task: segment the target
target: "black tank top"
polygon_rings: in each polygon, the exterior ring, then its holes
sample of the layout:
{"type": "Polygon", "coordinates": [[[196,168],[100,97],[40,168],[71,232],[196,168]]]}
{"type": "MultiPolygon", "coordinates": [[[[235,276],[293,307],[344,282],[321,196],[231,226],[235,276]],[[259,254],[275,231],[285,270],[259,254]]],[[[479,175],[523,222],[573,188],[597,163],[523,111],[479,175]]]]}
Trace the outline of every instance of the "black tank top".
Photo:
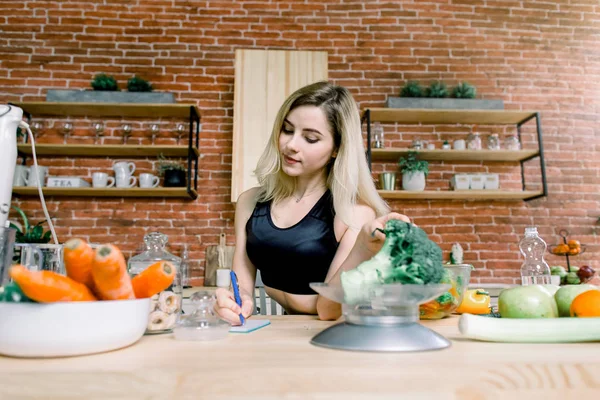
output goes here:
{"type": "Polygon", "coordinates": [[[331,192],[327,190],[303,219],[296,224],[288,228],[278,228],[274,223],[271,217],[271,201],[257,204],[246,226],[247,241],[246,246],[247,255],[252,263],[261,273],[261,277],[265,285],[292,294],[317,294],[309,286],[309,282],[324,282],[325,278],[338,246],[334,230],[334,212],[331,192]]]}

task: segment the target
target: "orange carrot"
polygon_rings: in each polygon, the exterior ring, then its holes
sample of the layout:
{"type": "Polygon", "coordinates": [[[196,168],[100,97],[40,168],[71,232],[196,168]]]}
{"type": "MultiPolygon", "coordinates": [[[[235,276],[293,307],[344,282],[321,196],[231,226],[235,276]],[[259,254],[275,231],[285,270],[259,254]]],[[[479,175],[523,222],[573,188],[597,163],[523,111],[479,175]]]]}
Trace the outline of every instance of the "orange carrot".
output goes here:
{"type": "Polygon", "coordinates": [[[132,279],[132,283],[136,299],[137,298],[148,298],[168,288],[172,283],[175,277],[176,270],[172,263],[165,261],[158,261],[147,268],[132,279]]]}
{"type": "Polygon", "coordinates": [[[45,303],[71,301],[92,301],[97,300],[87,286],[68,277],[51,271],[30,271],[22,265],[15,265],[10,268],[9,273],[11,277],[25,294],[28,297],[35,301],[45,303]]]}
{"type": "Polygon", "coordinates": [[[92,275],[92,263],[95,255],[94,251],[88,243],[84,240],[78,238],[67,241],[64,245],[64,259],[67,275],[69,277],[76,281],[84,284],[94,292],[94,283],[92,275]]]}
{"type": "Polygon", "coordinates": [[[106,300],[131,299],[135,298],[130,277],[127,272],[125,259],[120,250],[116,246],[109,244],[100,246],[96,249],[92,267],[92,271],[95,287],[95,292],[99,298],[106,300]]]}

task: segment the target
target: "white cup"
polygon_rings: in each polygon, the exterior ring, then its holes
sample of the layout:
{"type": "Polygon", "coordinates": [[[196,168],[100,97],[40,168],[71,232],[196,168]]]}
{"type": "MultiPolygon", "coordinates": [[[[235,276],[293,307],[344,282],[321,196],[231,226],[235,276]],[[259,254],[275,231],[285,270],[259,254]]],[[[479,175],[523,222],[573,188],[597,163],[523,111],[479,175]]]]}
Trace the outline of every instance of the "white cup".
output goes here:
{"type": "Polygon", "coordinates": [[[152,174],[148,173],[143,173],[139,175],[139,186],[142,188],[154,188],[158,186],[160,179],[160,178],[152,174]]]}
{"type": "Polygon", "coordinates": [[[466,144],[465,140],[461,139],[457,140],[456,139],[453,143],[453,146],[455,150],[465,150],[466,146],[466,144]]]}
{"type": "Polygon", "coordinates": [[[130,188],[135,186],[137,182],[137,178],[133,176],[129,175],[121,174],[117,174],[116,177],[116,187],[121,188],[130,188]]]}
{"type": "Polygon", "coordinates": [[[114,169],[116,175],[121,174],[125,174],[130,176],[134,173],[136,168],[134,163],[132,162],[117,162],[113,164],[113,171],[114,169]]]}
{"type": "Polygon", "coordinates": [[[221,268],[216,270],[216,283],[217,287],[225,288],[229,288],[229,287],[231,283],[230,269],[221,269],[221,268]]]}
{"type": "Polygon", "coordinates": [[[34,165],[29,168],[29,174],[25,182],[27,186],[32,187],[38,187],[38,179],[41,187],[45,186],[45,180],[48,173],[48,167],[42,166],[35,167],[34,165]]]}
{"type": "Polygon", "coordinates": [[[30,170],[29,167],[22,165],[16,165],[15,168],[13,179],[13,186],[25,186],[29,175],[30,170]]]}
{"type": "Polygon", "coordinates": [[[115,178],[111,177],[106,173],[100,172],[94,172],[92,175],[92,183],[93,187],[98,188],[109,188],[114,186],[115,184],[115,178]]]}
{"type": "Polygon", "coordinates": [[[435,148],[435,144],[433,143],[428,143],[427,145],[427,149],[430,150],[434,150],[435,148]]]}

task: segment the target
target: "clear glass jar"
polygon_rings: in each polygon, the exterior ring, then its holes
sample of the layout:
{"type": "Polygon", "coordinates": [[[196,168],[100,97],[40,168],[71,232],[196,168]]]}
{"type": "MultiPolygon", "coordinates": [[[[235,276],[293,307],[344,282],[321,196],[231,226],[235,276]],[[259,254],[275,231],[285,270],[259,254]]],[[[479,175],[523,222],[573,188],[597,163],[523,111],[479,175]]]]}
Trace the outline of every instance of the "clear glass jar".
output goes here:
{"type": "Polygon", "coordinates": [[[467,137],[467,149],[472,150],[481,150],[482,148],[482,143],[481,138],[478,132],[472,132],[474,133],[470,133],[467,137]]]}
{"type": "Polygon", "coordinates": [[[505,142],[505,148],[508,150],[513,150],[513,151],[517,150],[521,150],[521,145],[519,139],[517,135],[510,135],[506,137],[505,142]]]}
{"type": "Polygon", "coordinates": [[[487,139],[487,148],[490,150],[500,150],[500,141],[498,135],[499,134],[490,134],[487,139]]]}
{"type": "Polygon", "coordinates": [[[146,333],[156,333],[171,332],[176,323],[182,308],[181,259],[165,250],[168,240],[167,235],[157,232],[152,232],[144,235],[144,241],[146,248],[143,252],[130,258],[128,262],[128,269],[130,276],[134,277],[153,264],[159,261],[168,261],[172,263],[176,270],[175,278],[171,286],[152,297],[149,320],[146,333]]]}
{"type": "Polygon", "coordinates": [[[373,125],[372,132],[373,141],[372,146],[374,148],[384,148],[384,133],[383,128],[379,122],[375,122],[373,125]]]}
{"type": "Polygon", "coordinates": [[[224,338],[229,334],[230,324],[220,318],[213,309],[216,302],[215,295],[205,291],[201,291],[194,294],[189,298],[195,310],[189,315],[180,318],[173,330],[175,339],[177,340],[202,341],[215,340],[224,338]]]}

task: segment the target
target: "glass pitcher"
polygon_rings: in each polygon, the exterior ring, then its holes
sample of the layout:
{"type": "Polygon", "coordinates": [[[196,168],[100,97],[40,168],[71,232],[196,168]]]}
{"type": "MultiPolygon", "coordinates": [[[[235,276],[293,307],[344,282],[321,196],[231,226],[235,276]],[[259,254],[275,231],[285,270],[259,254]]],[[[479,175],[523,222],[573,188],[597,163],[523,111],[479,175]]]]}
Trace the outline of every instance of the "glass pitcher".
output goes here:
{"type": "Polygon", "coordinates": [[[132,277],[137,275],[153,264],[159,261],[168,261],[172,263],[176,271],[175,277],[172,285],[163,291],[153,296],[150,310],[150,316],[147,328],[146,333],[160,333],[171,332],[177,320],[182,308],[181,259],[165,250],[168,240],[167,235],[157,232],[152,232],[144,235],[145,251],[137,255],[130,258],[128,262],[128,269],[129,273],[132,277]]]}

